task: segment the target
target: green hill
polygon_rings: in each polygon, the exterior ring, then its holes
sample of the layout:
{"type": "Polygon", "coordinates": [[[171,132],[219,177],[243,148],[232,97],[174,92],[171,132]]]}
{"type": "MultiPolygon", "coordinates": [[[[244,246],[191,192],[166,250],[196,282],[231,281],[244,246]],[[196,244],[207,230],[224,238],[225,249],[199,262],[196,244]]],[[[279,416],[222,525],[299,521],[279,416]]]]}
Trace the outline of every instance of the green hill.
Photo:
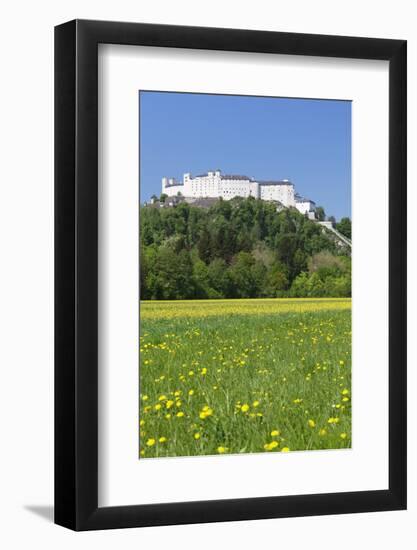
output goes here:
{"type": "Polygon", "coordinates": [[[251,198],[247,199],[236,198],[229,201],[220,200],[208,208],[202,208],[183,202],[171,207],[140,206],[140,277],[141,299],[255,298],[260,297],[346,297],[351,295],[351,261],[349,248],[341,246],[333,236],[294,209],[284,209],[278,212],[276,204],[251,198]]]}

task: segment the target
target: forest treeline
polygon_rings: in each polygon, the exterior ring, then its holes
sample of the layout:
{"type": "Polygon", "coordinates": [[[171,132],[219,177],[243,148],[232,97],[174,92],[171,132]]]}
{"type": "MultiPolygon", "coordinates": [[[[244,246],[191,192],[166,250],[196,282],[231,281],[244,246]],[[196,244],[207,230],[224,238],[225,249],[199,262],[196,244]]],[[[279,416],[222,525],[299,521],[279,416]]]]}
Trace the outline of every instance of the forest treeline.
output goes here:
{"type": "MultiPolygon", "coordinates": [[[[229,201],[220,200],[208,209],[193,206],[183,202],[174,207],[158,208],[151,206],[140,206],[140,281],[141,299],[179,299],[285,297],[343,297],[351,295],[351,265],[350,250],[340,247],[330,233],[323,232],[323,228],[294,209],[285,209],[278,213],[273,203],[251,198],[246,199],[236,198],[229,201]]],[[[350,238],[351,225],[349,218],[344,218],[336,226],[338,230],[350,238]]]]}

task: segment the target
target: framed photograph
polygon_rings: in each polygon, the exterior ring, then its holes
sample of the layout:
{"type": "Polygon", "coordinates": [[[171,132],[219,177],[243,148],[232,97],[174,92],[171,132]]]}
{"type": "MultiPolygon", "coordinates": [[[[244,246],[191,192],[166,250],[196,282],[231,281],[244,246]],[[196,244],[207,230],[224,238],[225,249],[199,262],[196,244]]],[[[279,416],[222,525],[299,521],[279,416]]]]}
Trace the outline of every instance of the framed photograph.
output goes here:
{"type": "Polygon", "coordinates": [[[55,28],[55,523],[76,530],[84,530],[393,510],[406,508],[406,41],[396,40],[76,20],[55,28]]]}

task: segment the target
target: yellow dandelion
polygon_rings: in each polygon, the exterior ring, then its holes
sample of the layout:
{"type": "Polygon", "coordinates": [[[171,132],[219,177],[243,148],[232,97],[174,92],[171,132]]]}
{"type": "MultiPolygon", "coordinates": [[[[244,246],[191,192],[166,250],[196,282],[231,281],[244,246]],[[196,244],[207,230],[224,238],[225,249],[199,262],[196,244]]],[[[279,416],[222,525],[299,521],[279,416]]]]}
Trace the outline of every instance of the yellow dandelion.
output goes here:
{"type": "Polygon", "coordinates": [[[207,368],[205,367],[201,369],[201,375],[206,375],[207,373],[207,368]]]}
{"type": "Polygon", "coordinates": [[[166,407],[167,409],[171,408],[174,404],[174,401],[172,400],[168,400],[166,403],[166,407]]]}
{"type": "Polygon", "coordinates": [[[198,433],[194,433],[194,439],[198,440],[199,438],[200,440],[201,434],[197,432],[198,433]]]}
{"type": "Polygon", "coordinates": [[[280,435],[280,431],[278,430],[272,430],[270,434],[273,437],[279,436],[280,435]]]}
{"type": "Polygon", "coordinates": [[[298,398],[294,399],[293,402],[294,404],[298,404],[302,403],[302,399],[298,398]]]}
{"type": "Polygon", "coordinates": [[[269,443],[264,445],[264,449],[268,451],[270,451],[277,447],[279,445],[277,441],[273,441],[269,443]]]}
{"type": "Polygon", "coordinates": [[[314,420],[313,419],[309,419],[308,421],[308,425],[310,428],[314,428],[316,425],[314,420]]]}
{"type": "Polygon", "coordinates": [[[343,389],[341,393],[343,394],[341,395],[349,395],[349,390],[345,388],[346,389],[343,389]]]}
{"type": "Polygon", "coordinates": [[[347,434],[343,432],[343,433],[340,434],[340,438],[342,439],[346,439],[347,438],[347,434]]]}
{"type": "Polygon", "coordinates": [[[184,412],[181,411],[177,413],[176,416],[180,418],[184,416],[184,412]]]}
{"type": "Polygon", "coordinates": [[[288,447],[283,447],[281,450],[281,452],[290,452],[290,448],[288,447]]]}
{"type": "Polygon", "coordinates": [[[206,406],[205,406],[199,414],[200,419],[204,419],[207,417],[212,415],[213,414],[213,410],[210,407],[206,406]]]}
{"type": "Polygon", "coordinates": [[[150,438],[146,441],[146,445],[148,446],[152,446],[155,445],[156,440],[154,438],[150,438]]]}
{"type": "Polygon", "coordinates": [[[190,389],[188,393],[188,395],[192,396],[194,394],[194,390],[192,389],[190,389]]]}
{"type": "Polygon", "coordinates": [[[334,424],[339,423],[339,418],[337,417],[330,417],[327,422],[330,424],[334,424]]]}
{"type": "Polygon", "coordinates": [[[156,410],[160,410],[161,408],[161,403],[160,405],[159,403],[155,405],[154,409],[156,410]]]}
{"type": "Polygon", "coordinates": [[[248,404],[245,404],[241,406],[241,411],[243,412],[247,412],[249,409],[250,408],[248,404]]]}
{"type": "Polygon", "coordinates": [[[228,449],[226,447],[220,446],[217,448],[217,452],[220,454],[221,454],[225,453],[228,449]]]}
{"type": "Polygon", "coordinates": [[[145,425],[145,421],[143,420],[140,421],[140,426],[144,426],[145,425]]]}
{"type": "Polygon", "coordinates": [[[171,418],[171,414],[169,413],[168,412],[165,416],[166,419],[170,419],[171,418]]]}
{"type": "Polygon", "coordinates": [[[160,395],[162,396],[159,396],[158,400],[161,401],[163,401],[167,399],[165,395],[160,395]]]}
{"type": "Polygon", "coordinates": [[[252,406],[256,408],[257,407],[259,406],[260,402],[257,400],[255,400],[252,405],[252,406]]]}
{"type": "Polygon", "coordinates": [[[167,438],[163,436],[161,437],[160,437],[158,441],[160,442],[158,443],[163,443],[167,441],[167,438]]]}
{"type": "Polygon", "coordinates": [[[142,398],[143,401],[147,401],[149,398],[149,396],[147,395],[143,395],[142,398]]]}
{"type": "Polygon", "coordinates": [[[323,428],[319,430],[319,435],[323,437],[324,436],[327,434],[327,430],[323,428]]]}

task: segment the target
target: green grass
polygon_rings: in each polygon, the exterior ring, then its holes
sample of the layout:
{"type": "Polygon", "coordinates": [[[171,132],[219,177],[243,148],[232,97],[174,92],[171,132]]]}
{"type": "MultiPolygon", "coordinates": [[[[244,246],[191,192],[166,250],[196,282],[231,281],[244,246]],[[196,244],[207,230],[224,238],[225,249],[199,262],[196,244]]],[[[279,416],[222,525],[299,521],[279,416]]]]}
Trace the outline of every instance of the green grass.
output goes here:
{"type": "Polygon", "coordinates": [[[203,302],[191,301],[178,312],[178,302],[150,302],[141,304],[140,429],[140,457],[208,455],[222,452],[233,453],[266,452],[346,448],[351,447],[351,313],[349,300],[316,300],[316,310],[311,308],[311,301],[292,300],[297,306],[294,311],[288,311],[288,301],[275,300],[276,306],[263,312],[261,299],[257,310],[256,301],[232,300],[219,305],[221,313],[209,312],[203,302]],[[172,307],[172,315],[166,314],[172,307]]]}

